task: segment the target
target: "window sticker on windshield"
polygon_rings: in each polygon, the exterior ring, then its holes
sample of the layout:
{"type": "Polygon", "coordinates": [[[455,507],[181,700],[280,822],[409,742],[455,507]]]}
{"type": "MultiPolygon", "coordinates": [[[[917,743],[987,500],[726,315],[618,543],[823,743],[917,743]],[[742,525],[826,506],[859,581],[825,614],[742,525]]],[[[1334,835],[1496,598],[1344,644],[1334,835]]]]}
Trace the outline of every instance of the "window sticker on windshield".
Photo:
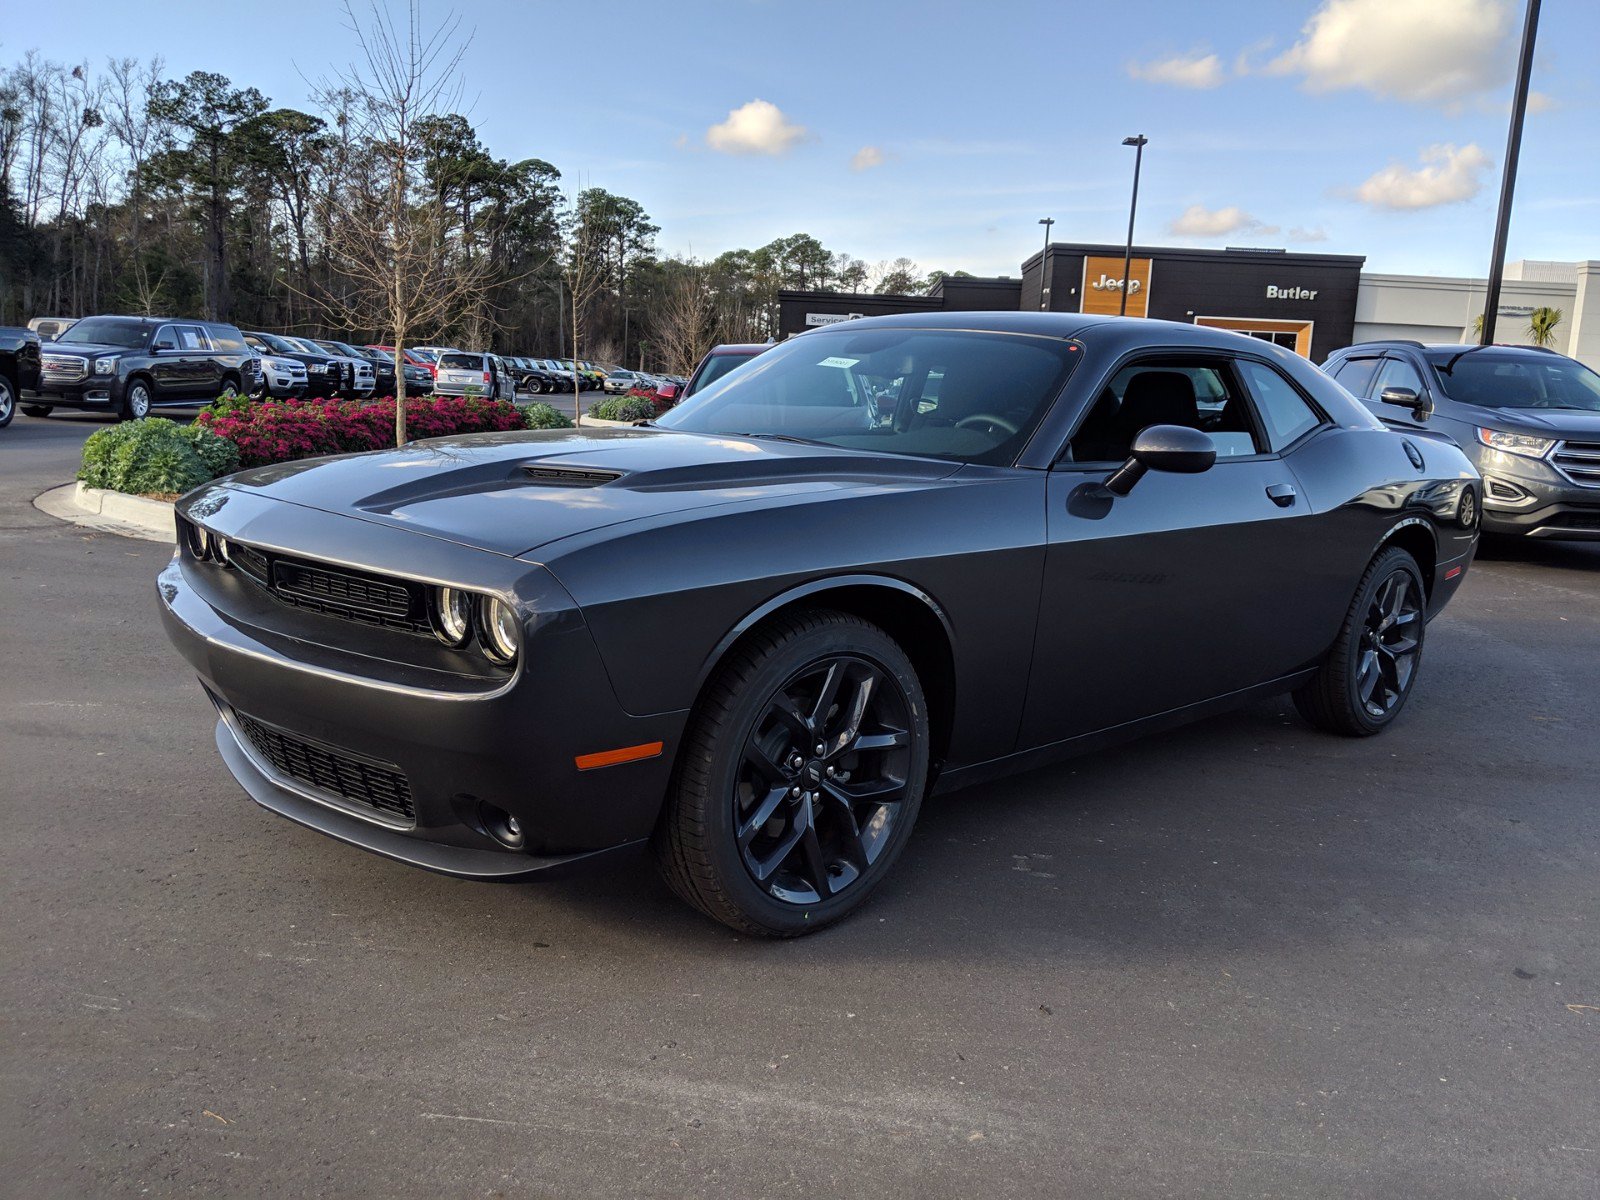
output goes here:
{"type": "Polygon", "coordinates": [[[847,368],[852,367],[857,364],[860,360],[858,359],[834,356],[821,360],[817,365],[827,367],[847,368]]]}

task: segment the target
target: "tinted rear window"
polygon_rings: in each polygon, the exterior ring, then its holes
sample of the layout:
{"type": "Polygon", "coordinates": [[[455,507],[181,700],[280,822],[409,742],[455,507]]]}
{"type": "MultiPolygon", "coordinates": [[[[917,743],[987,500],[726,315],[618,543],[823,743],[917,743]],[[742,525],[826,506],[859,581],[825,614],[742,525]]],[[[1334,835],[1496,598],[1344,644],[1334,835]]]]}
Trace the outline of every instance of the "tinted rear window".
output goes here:
{"type": "Polygon", "coordinates": [[[462,353],[447,353],[439,356],[438,361],[439,366],[446,369],[473,370],[484,370],[484,361],[481,355],[462,353]]]}

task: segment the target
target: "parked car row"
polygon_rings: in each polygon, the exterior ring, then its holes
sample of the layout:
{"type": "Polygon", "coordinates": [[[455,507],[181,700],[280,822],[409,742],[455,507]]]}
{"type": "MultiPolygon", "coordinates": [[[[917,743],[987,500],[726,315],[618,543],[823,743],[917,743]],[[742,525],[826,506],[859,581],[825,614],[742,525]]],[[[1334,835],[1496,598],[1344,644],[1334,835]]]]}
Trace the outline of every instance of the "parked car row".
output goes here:
{"type": "MultiPolygon", "coordinates": [[[[197,320],[107,315],[82,318],[33,318],[27,330],[7,330],[21,347],[37,347],[37,369],[32,373],[9,369],[0,388],[0,425],[7,424],[17,407],[30,416],[45,417],[57,408],[110,412],[124,419],[139,419],[158,407],[195,408],[223,396],[357,400],[397,394],[397,374],[392,347],[260,331],[245,332],[228,323],[197,320]]],[[[427,395],[434,390],[436,364],[431,356],[407,350],[401,366],[408,395],[427,395]]]]}

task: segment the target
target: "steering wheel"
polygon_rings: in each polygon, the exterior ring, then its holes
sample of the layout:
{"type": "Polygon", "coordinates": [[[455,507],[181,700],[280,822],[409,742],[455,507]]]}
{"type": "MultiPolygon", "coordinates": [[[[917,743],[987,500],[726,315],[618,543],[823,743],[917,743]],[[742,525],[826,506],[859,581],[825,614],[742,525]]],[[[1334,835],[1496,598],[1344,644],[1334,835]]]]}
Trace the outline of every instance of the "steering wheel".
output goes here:
{"type": "Polygon", "coordinates": [[[1019,432],[1019,428],[1011,421],[1003,417],[989,413],[976,413],[956,421],[953,427],[957,429],[981,427],[997,428],[1015,437],[1019,432]]]}

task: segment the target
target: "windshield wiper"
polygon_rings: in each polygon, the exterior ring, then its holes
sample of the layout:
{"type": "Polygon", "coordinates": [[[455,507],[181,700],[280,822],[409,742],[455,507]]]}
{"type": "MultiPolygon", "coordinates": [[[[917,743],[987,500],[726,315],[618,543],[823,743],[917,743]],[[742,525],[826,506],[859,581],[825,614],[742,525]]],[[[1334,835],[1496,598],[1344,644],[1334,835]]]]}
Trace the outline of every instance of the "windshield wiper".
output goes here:
{"type": "Polygon", "coordinates": [[[796,444],[817,446],[829,444],[812,439],[803,438],[793,435],[778,433],[737,432],[724,435],[729,436],[781,441],[796,444]]]}

